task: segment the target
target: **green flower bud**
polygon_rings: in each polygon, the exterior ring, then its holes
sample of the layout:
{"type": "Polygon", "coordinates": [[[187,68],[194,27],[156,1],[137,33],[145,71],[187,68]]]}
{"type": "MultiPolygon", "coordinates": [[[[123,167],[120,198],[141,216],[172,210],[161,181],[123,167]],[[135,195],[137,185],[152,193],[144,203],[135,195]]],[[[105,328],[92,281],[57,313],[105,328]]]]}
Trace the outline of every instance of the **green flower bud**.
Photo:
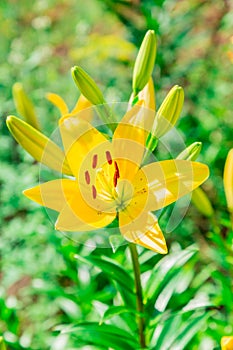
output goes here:
{"type": "Polygon", "coordinates": [[[155,122],[153,129],[153,134],[158,138],[159,138],[169,131],[176,123],[180,115],[183,106],[184,98],[184,92],[181,86],[175,85],[169,92],[168,94],[162,103],[156,115],[155,122]]]}
{"type": "Polygon", "coordinates": [[[177,159],[185,160],[194,161],[196,160],[200,152],[202,147],[202,143],[200,142],[194,142],[183,151],[177,156],[177,159]]]}
{"type": "Polygon", "coordinates": [[[14,116],[8,116],[6,122],[8,128],[15,139],[34,159],[57,171],[62,172],[68,175],[72,175],[72,173],[66,159],[63,151],[51,140],[27,123],[14,116]]]}
{"type": "Polygon", "coordinates": [[[195,189],[192,194],[192,199],[191,197],[192,202],[198,210],[201,213],[205,216],[207,217],[211,217],[214,213],[214,211],[210,201],[205,192],[199,187],[200,188],[195,189]]]}
{"type": "Polygon", "coordinates": [[[135,95],[136,95],[144,88],[152,74],[153,69],[156,55],[156,38],[155,34],[153,30],[148,30],[144,38],[138,53],[135,63],[133,73],[133,81],[132,86],[134,94],[135,95]]]}
{"type": "Polygon", "coordinates": [[[72,76],[81,93],[94,105],[104,104],[105,102],[103,95],[99,88],[96,84],[94,80],[80,67],[76,66],[71,69],[72,76]]]}
{"type": "Polygon", "coordinates": [[[14,101],[16,108],[18,112],[25,120],[28,123],[38,130],[40,129],[38,120],[35,111],[34,107],[32,103],[28,97],[25,92],[22,84],[18,82],[14,84],[12,89],[14,101]]]}
{"type": "MultiPolygon", "coordinates": [[[[191,200],[194,205],[200,213],[207,217],[211,217],[214,213],[214,211],[210,201],[205,192],[199,187],[193,191],[191,200]]],[[[178,155],[176,158],[177,159],[185,160],[190,161],[195,161],[197,158],[200,152],[202,147],[202,143],[200,142],[194,142],[178,155]]]]}

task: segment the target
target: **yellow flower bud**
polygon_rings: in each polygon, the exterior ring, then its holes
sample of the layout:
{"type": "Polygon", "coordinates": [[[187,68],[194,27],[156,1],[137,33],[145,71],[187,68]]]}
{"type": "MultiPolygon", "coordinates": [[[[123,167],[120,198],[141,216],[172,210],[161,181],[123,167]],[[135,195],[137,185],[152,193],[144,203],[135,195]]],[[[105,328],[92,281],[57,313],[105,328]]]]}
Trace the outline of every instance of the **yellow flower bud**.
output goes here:
{"type": "Polygon", "coordinates": [[[25,120],[28,123],[38,130],[40,129],[38,119],[37,119],[34,107],[32,103],[28,97],[25,92],[22,84],[18,82],[14,84],[12,89],[14,100],[15,105],[18,112],[25,120]]]}
{"type": "Polygon", "coordinates": [[[224,350],[232,350],[233,348],[233,336],[225,336],[221,338],[221,349],[224,350]]]}
{"type": "Polygon", "coordinates": [[[225,193],[227,202],[228,209],[230,213],[233,213],[233,147],[229,152],[227,156],[226,163],[225,161],[224,173],[223,177],[225,193]]]}
{"type": "Polygon", "coordinates": [[[191,161],[195,161],[197,158],[200,152],[202,147],[202,143],[200,142],[194,142],[178,155],[177,158],[178,159],[191,161]]]}
{"type": "Polygon", "coordinates": [[[143,40],[136,59],[133,72],[133,79],[132,86],[134,94],[135,95],[137,95],[144,87],[147,83],[152,73],[154,65],[156,54],[156,38],[155,34],[153,30],[148,30],[143,40]]]}
{"type": "Polygon", "coordinates": [[[72,175],[70,168],[66,160],[64,152],[51,140],[43,134],[31,126],[27,123],[14,116],[8,116],[6,121],[8,128],[15,139],[34,159],[57,171],[62,172],[68,175],[72,175]]]}
{"type": "Polygon", "coordinates": [[[156,115],[155,122],[153,129],[153,134],[158,138],[159,138],[169,131],[176,123],[180,115],[183,106],[184,98],[184,92],[181,86],[175,85],[169,92],[168,94],[162,103],[156,115]]]}
{"type": "Polygon", "coordinates": [[[99,88],[94,81],[81,67],[77,66],[76,66],[71,69],[72,76],[81,93],[94,105],[104,104],[105,102],[103,95],[99,88]]]}

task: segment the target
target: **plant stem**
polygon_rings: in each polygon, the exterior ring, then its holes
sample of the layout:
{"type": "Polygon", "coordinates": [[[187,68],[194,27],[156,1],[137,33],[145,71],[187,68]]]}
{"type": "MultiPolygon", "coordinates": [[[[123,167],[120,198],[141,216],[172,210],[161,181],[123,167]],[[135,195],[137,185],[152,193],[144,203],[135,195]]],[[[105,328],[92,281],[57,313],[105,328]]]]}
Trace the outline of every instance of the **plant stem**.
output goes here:
{"type": "Polygon", "coordinates": [[[135,244],[131,243],[129,245],[132,260],[133,264],[134,276],[135,283],[136,297],[137,305],[138,317],[137,315],[138,327],[140,344],[141,348],[146,348],[145,336],[144,332],[145,328],[145,320],[143,315],[144,311],[143,299],[141,282],[140,273],[140,268],[137,249],[135,244]]]}

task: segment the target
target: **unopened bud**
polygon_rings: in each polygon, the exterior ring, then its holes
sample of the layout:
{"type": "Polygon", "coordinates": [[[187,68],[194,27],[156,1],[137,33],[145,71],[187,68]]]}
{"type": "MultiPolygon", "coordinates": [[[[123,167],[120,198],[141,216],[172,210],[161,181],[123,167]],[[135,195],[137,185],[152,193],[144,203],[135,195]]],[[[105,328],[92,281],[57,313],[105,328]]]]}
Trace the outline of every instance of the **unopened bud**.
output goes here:
{"type": "Polygon", "coordinates": [[[233,149],[231,149],[228,154],[227,157],[225,164],[223,177],[225,193],[227,202],[228,209],[230,213],[233,213],[233,149]]]}
{"type": "Polygon", "coordinates": [[[80,67],[76,66],[71,69],[72,76],[81,93],[86,97],[88,101],[89,101],[94,105],[104,104],[105,102],[103,95],[99,88],[96,84],[94,80],[80,67]]]}
{"type": "Polygon", "coordinates": [[[8,116],[6,122],[8,128],[15,139],[34,159],[57,171],[62,172],[68,175],[72,175],[72,173],[65,157],[64,153],[55,143],[40,132],[27,123],[18,118],[14,116],[8,116]]]}
{"type": "Polygon", "coordinates": [[[134,94],[135,95],[137,95],[144,87],[147,83],[149,79],[152,74],[153,69],[156,55],[156,38],[155,34],[153,30],[148,30],[143,40],[136,59],[133,72],[133,82],[132,86],[134,94]]]}
{"type": "Polygon", "coordinates": [[[175,85],[169,92],[168,94],[162,103],[156,115],[154,128],[153,129],[153,134],[158,138],[159,138],[169,131],[176,123],[180,115],[183,106],[184,98],[184,92],[181,86],[175,85]]]}
{"type": "Polygon", "coordinates": [[[178,159],[191,161],[195,161],[199,155],[200,152],[202,147],[202,143],[200,142],[194,142],[183,151],[176,157],[178,159]]]}
{"type": "Polygon", "coordinates": [[[28,123],[38,130],[40,129],[38,119],[37,119],[34,107],[31,101],[25,92],[22,84],[18,82],[14,84],[12,89],[14,101],[16,108],[18,112],[25,120],[28,123]]]}

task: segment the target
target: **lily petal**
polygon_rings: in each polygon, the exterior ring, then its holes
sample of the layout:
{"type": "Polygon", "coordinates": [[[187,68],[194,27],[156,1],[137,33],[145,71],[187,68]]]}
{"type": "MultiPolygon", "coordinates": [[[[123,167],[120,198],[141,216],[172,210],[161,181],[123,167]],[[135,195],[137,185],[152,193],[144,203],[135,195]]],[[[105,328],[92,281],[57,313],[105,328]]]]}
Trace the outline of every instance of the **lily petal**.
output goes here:
{"type": "Polygon", "coordinates": [[[70,202],[65,205],[60,214],[55,225],[57,230],[74,231],[88,231],[104,227],[110,224],[114,220],[116,216],[116,212],[108,213],[98,211],[87,204],[83,198],[80,192],[77,192],[70,202]]]}
{"type": "Polygon", "coordinates": [[[139,99],[140,100],[144,100],[146,108],[155,112],[156,108],[155,94],[153,80],[151,76],[148,82],[145,86],[142,91],[140,91],[138,95],[139,99]]]}
{"type": "Polygon", "coordinates": [[[71,112],[73,115],[78,114],[81,118],[81,119],[91,122],[92,119],[94,114],[93,111],[91,102],[88,100],[81,94],[75,106],[71,112]],[[82,113],[79,112],[83,111],[82,112],[82,113]]]}
{"type": "Polygon", "coordinates": [[[129,110],[118,125],[114,133],[113,137],[113,141],[114,157],[117,161],[120,171],[121,176],[125,179],[131,181],[135,175],[142,161],[145,149],[146,132],[144,128],[144,117],[143,102],[139,100],[139,103],[129,110]]]}
{"type": "Polygon", "coordinates": [[[34,201],[44,206],[57,211],[61,211],[62,209],[73,196],[76,196],[78,189],[77,182],[73,180],[67,179],[56,179],[58,180],[53,180],[34,187],[26,190],[23,192],[25,196],[34,201]]]}
{"type": "MultiPolygon", "coordinates": [[[[63,118],[63,123],[60,124],[60,129],[67,159],[71,169],[74,175],[78,180],[79,176],[79,171],[82,163],[88,154],[90,158],[90,163],[92,157],[95,152],[97,146],[100,146],[105,143],[107,148],[108,144],[110,149],[111,143],[95,128],[87,122],[76,117],[63,118]]],[[[90,165],[91,168],[91,162],[90,165]]]]}
{"type": "Polygon", "coordinates": [[[167,254],[167,249],[166,242],[162,232],[159,226],[157,218],[152,213],[148,212],[144,212],[135,220],[131,221],[127,213],[123,211],[119,213],[119,224],[120,230],[125,239],[129,241],[147,248],[161,254],[167,254]]]}
{"type": "Polygon", "coordinates": [[[62,116],[68,113],[69,112],[68,107],[64,100],[58,95],[54,93],[48,93],[46,96],[47,99],[60,110],[61,116],[62,116]]]}
{"type": "Polygon", "coordinates": [[[203,183],[209,177],[209,170],[207,166],[201,163],[182,160],[169,160],[149,164],[145,166],[138,172],[137,176],[140,176],[140,171],[147,177],[149,192],[147,207],[148,210],[157,210],[170,204],[192,191],[203,183]]]}

